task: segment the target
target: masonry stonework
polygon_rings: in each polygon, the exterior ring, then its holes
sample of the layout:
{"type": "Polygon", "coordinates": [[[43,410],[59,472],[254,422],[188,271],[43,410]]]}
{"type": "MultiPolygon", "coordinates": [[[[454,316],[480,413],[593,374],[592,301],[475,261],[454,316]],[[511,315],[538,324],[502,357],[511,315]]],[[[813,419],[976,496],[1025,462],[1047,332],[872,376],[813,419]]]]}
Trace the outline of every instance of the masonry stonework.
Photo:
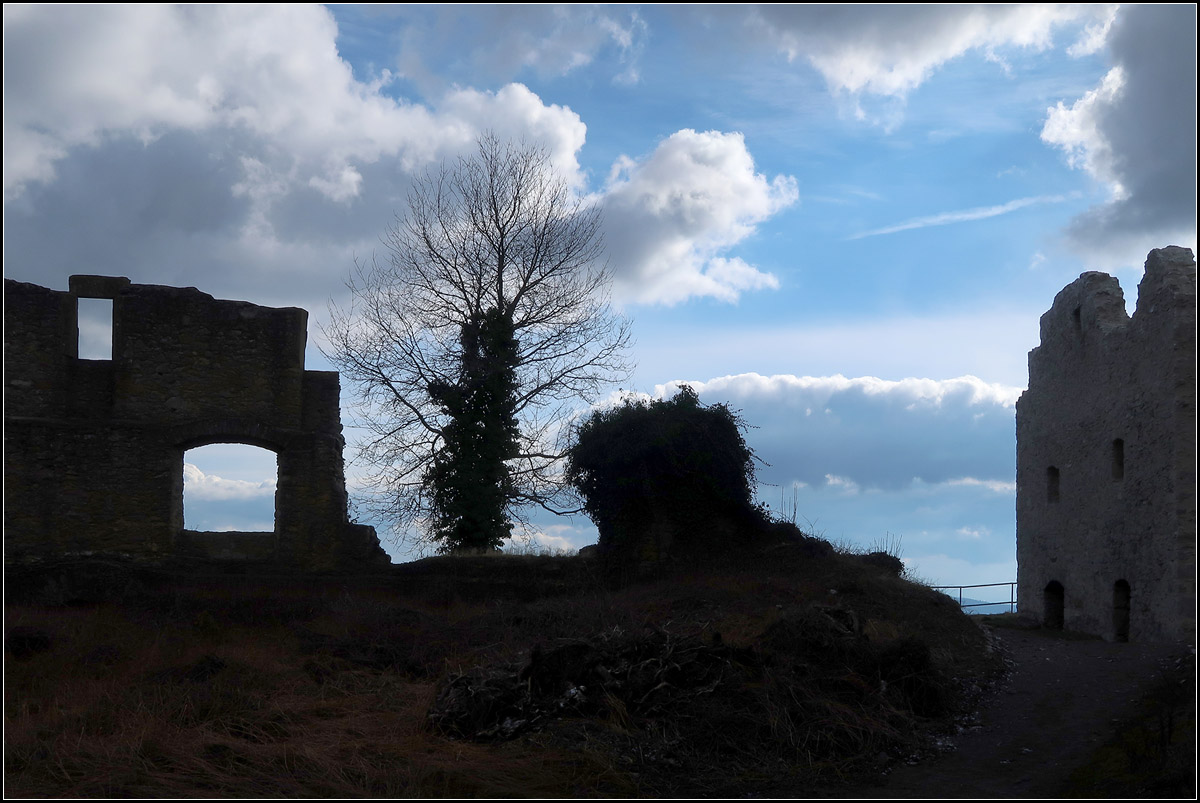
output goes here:
{"type": "Polygon", "coordinates": [[[1029,355],[1029,386],[1017,402],[1017,544],[1019,609],[1047,625],[1100,635],[1110,640],[1181,640],[1195,643],[1196,457],[1196,268],[1191,250],[1172,246],[1149,253],[1133,317],[1126,314],[1122,289],[1114,277],[1090,271],[1063,289],[1041,319],[1041,342],[1029,355]]]}
{"type": "Polygon", "coordinates": [[[111,555],[150,561],[183,558],[254,561],[317,571],[389,564],[373,528],[348,522],[337,373],[304,370],[307,312],[298,308],[269,308],[238,301],[218,300],[196,289],[134,284],[122,277],[72,276],[66,292],[5,279],[5,565],[32,564],[66,556],[111,555]],[[183,529],[183,459],[185,450],[214,443],[243,443],[274,451],[278,466],[275,531],[262,533],[208,533],[183,529]],[[108,360],[78,359],[77,307],[80,297],[113,300],[112,358],[108,360]]]}

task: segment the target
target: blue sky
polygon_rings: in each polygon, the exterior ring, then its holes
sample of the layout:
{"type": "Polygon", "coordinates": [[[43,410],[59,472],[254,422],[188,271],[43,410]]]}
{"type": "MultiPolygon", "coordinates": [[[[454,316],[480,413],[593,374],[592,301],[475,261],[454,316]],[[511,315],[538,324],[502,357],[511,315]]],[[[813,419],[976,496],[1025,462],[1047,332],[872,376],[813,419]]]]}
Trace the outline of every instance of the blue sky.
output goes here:
{"type": "MultiPolygon", "coordinates": [[[[777,510],[781,502],[827,537],[868,546],[897,537],[916,574],[941,584],[1015,580],[1013,403],[1026,383],[1026,356],[1056,292],[1087,269],[1114,273],[1132,309],[1146,252],[1170,244],[1196,248],[1196,6],[76,6],[4,6],[4,234],[5,276],[64,290],[71,273],[122,275],[140,283],[192,285],[217,296],[310,310],[308,367],[326,369],[319,327],[357,257],[370,256],[403,204],[413,176],[470,150],[481,131],[543,143],[573,188],[602,207],[616,302],[633,321],[637,369],[624,389],[658,396],[687,381],[707,400],[741,408],[760,459],[761,499],[777,510]]],[[[212,457],[189,454],[188,495],[215,504],[205,526],[271,521],[272,460],[250,460],[233,447],[214,447],[212,457]]],[[[550,546],[582,546],[595,538],[587,520],[536,520],[535,537],[550,546]]]]}

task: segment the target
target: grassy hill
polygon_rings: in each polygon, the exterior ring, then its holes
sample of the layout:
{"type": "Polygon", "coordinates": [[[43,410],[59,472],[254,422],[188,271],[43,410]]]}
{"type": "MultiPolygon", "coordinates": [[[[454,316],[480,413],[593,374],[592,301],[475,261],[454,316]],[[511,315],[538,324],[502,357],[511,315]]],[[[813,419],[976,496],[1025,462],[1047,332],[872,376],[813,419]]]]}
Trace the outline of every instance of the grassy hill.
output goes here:
{"type": "Polygon", "coordinates": [[[6,608],[5,791],[7,796],[278,797],[678,796],[800,794],[835,786],[927,749],[1002,668],[983,631],[946,596],[860,558],[792,544],[705,561],[678,562],[618,588],[598,580],[593,563],[578,557],[433,558],[367,578],[139,577],[111,599],[52,605],[11,602],[6,608]]]}

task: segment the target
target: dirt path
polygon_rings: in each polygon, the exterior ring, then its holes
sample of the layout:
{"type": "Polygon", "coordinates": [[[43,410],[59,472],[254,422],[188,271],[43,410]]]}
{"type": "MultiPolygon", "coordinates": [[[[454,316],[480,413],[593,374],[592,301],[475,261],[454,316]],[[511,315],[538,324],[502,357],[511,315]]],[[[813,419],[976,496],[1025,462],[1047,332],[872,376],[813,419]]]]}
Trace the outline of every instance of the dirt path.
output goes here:
{"type": "Polygon", "coordinates": [[[838,797],[917,798],[1001,798],[1058,796],[1072,771],[1113,733],[1115,721],[1132,714],[1140,695],[1161,677],[1161,668],[1185,648],[1169,644],[1110,643],[1098,640],[1074,640],[1047,631],[998,629],[994,632],[1011,662],[1011,678],[984,701],[978,724],[954,739],[954,751],[917,764],[897,766],[877,781],[838,797]]]}

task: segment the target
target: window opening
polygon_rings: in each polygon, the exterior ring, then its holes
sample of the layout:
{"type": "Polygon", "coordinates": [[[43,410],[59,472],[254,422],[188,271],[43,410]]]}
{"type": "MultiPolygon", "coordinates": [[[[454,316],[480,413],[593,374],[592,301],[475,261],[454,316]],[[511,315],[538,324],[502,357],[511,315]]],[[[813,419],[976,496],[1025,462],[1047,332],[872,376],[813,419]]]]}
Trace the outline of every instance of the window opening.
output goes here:
{"type": "Polygon", "coordinates": [[[1060,496],[1060,473],[1058,467],[1050,466],[1047,470],[1047,501],[1051,503],[1055,503],[1059,502],[1060,496]]]}
{"type": "Polygon", "coordinates": [[[1057,581],[1052,581],[1044,588],[1043,611],[1043,626],[1048,629],[1062,630],[1064,626],[1065,592],[1064,587],[1057,581]]]}
{"type": "Polygon", "coordinates": [[[77,303],[77,328],[78,334],[77,353],[78,359],[101,360],[112,360],[113,310],[113,299],[78,298],[77,303]]]}
{"type": "Polygon", "coordinates": [[[1081,307],[1076,306],[1072,312],[1072,317],[1075,330],[1077,333],[1081,333],[1082,329],[1081,316],[1081,307]]]}
{"type": "Polygon", "coordinates": [[[1131,590],[1128,582],[1122,579],[1115,581],[1113,593],[1113,630],[1114,640],[1118,642],[1128,642],[1129,638],[1131,599],[1131,590]]]}
{"type": "Polygon", "coordinates": [[[1112,476],[1114,480],[1119,480],[1123,479],[1124,473],[1124,444],[1123,439],[1115,439],[1112,444],[1112,476]]]}
{"type": "Polygon", "coordinates": [[[183,520],[185,530],[213,532],[274,532],[275,525],[278,470],[277,455],[270,450],[237,443],[217,443],[191,449],[184,453],[183,478],[183,520]]]}

